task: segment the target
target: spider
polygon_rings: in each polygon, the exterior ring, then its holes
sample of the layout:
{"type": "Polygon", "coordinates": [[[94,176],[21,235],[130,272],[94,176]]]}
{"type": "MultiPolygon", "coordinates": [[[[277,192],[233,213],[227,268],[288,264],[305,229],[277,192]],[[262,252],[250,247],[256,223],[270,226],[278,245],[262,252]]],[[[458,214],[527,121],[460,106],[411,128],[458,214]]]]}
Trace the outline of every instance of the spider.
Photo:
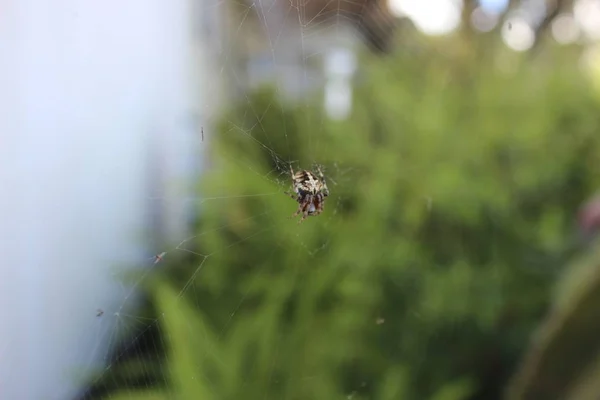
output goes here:
{"type": "Polygon", "coordinates": [[[294,194],[286,192],[289,196],[296,200],[299,204],[297,211],[290,217],[293,218],[302,213],[302,217],[298,223],[302,222],[309,216],[316,216],[323,212],[325,197],[329,196],[329,190],[326,184],[325,179],[319,167],[317,167],[317,175],[313,172],[305,170],[294,172],[290,165],[294,194]]]}

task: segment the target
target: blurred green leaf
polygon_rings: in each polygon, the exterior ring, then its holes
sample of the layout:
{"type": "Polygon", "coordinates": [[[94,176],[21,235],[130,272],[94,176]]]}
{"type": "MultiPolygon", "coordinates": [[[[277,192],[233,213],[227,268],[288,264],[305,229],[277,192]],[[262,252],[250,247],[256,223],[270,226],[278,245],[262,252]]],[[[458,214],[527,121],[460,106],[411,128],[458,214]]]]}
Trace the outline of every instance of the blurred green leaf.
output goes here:
{"type": "Polygon", "coordinates": [[[194,311],[188,307],[185,301],[178,298],[177,293],[167,284],[159,283],[155,290],[157,306],[163,322],[163,330],[170,357],[166,366],[175,396],[179,399],[197,399],[208,400],[214,398],[210,390],[207,378],[199,364],[203,361],[201,356],[204,349],[209,352],[213,342],[204,329],[200,313],[194,311]]]}
{"type": "Polygon", "coordinates": [[[587,255],[577,263],[571,267],[559,288],[555,304],[545,322],[539,329],[507,397],[512,400],[525,399],[557,399],[574,400],[600,398],[600,370],[598,363],[600,352],[600,277],[600,246],[595,246],[595,251],[587,255]]]}
{"type": "Polygon", "coordinates": [[[460,400],[468,398],[473,392],[473,384],[468,380],[458,380],[460,381],[451,382],[445,385],[440,389],[432,396],[431,400],[460,400]]]}

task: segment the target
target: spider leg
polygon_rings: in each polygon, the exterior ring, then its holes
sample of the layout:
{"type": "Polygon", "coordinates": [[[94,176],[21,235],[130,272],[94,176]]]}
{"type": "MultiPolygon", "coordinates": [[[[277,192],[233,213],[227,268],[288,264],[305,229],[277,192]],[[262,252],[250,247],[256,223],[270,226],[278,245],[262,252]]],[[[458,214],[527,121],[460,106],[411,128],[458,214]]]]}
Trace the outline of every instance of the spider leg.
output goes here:
{"type": "Polygon", "coordinates": [[[299,225],[301,223],[309,216],[308,211],[308,210],[305,210],[303,214],[301,219],[298,222],[299,225]]]}
{"type": "Polygon", "coordinates": [[[328,195],[329,197],[329,191],[327,186],[325,177],[323,174],[320,166],[317,166],[316,169],[319,177],[322,183],[323,187],[323,196],[327,197],[328,195]]]}
{"type": "Polygon", "coordinates": [[[314,198],[314,200],[312,204],[313,206],[313,210],[309,212],[310,217],[311,216],[316,216],[322,213],[323,212],[324,204],[323,194],[317,194],[314,198]]]}
{"type": "Polygon", "coordinates": [[[302,211],[302,217],[299,221],[298,223],[300,223],[306,219],[308,217],[310,205],[312,204],[313,198],[312,196],[308,196],[301,204],[294,216],[299,215],[302,211]]]}
{"type": "Polygon", "coordinates": [[[316,170],[318,174],[318,176],[322,179],[324,179],[324,175],[323,174],[320,166],[318,165],[316,165],[316,170]]]}
{"type": "Polygon", "coordinates": [[[285,194],[297,201],[298,201],[298,196],[297,194],[286,191],[283,193],[285,194]]]}
{"type": "Polygon", "coordinates": [[[303,200],[305,201],[300,202],[300,204],[297,210],[291,217],[292,218],[296,217],[298,215],[306,209],[310,203],[311,202],[307,201],[308,199],[303,200]]]}
{"type": "Polygon", "coordinates": [[[302,212],[303,206],[301,203],[299,207],[297,210],[290,218],[293,218],[300,214],[302,212]]]}

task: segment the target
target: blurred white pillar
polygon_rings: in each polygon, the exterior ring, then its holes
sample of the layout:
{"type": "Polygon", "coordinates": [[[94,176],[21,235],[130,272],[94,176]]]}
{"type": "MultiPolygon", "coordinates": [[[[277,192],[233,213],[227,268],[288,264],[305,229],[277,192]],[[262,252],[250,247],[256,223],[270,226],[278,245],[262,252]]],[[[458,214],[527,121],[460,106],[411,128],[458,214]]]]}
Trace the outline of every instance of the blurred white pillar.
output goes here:
{"type": "Polygon", "coordinates": [[[186,124],[190,95],[189,68],[190,32],[187,0],[96,0],[4,0],[0,2],[0,380],[0,399],[67,399],[84,384],[83,375],[104,358],[115,321],[110,312],[122,305],[128,293],[112,276],[116,269],[138,262],[148,255],[149,222],[153,213],[158,211],[168,234],[183,229],[183,216],[179,213],[193,151],[190,124],[186,124]],[[95,317],[98,308],[105,310],[103,318],[95,317]],[[149,201],[150,196],[160,196],[159,201],[149,201]]]}

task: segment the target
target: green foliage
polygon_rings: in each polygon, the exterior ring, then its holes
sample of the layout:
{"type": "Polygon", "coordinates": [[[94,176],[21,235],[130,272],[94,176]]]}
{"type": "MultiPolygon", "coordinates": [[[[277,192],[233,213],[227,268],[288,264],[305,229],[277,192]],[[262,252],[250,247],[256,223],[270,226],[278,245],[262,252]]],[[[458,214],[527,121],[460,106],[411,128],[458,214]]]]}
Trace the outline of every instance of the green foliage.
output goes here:
{"type": "Polygon", "coordinates": [[[600,393],[600,344],[598,340],[600,329],[598,322],[600,318],[600,246],[595,246],[592,250],[568,269],[559,286],[551,311],[539,330],[523,364],[515,378],[508,396],[510,400],[537,398],[542,399],[596,399],[600,393]]]}
{"type": "Polygon", "coordinates": [[[347,122],[332,122],[323,115],[318,102],[283,106],[269,89],[253,93],[222,119],[211,153],[212,165],[198,191],[202,201],[193,251],[206,257],[193,254],[165,272],[152,292],[160,314],[161,336],[168,350],[164,378],[178,398],[213,399],[426,399],[445,400],[498,398],[535,325],[546,308],[548,295],[569,240],[575,208],[599,183],[596,167],[600,150],[600,118],[595,101],[574,62],[557,57],[554,65],[517,65],[513,73],[502,72],[492,55],[470,63],[447,47],[445,52],[391,56],[383,60],[366,59],[354,92],[353,115],[347,122]],[[325,166],[331,192],[322,215],[299,224],[288,218],[298,205],[282,193],[291,159],[300,161],[295,167],[309,168],[314,161],[325,166]]]}

